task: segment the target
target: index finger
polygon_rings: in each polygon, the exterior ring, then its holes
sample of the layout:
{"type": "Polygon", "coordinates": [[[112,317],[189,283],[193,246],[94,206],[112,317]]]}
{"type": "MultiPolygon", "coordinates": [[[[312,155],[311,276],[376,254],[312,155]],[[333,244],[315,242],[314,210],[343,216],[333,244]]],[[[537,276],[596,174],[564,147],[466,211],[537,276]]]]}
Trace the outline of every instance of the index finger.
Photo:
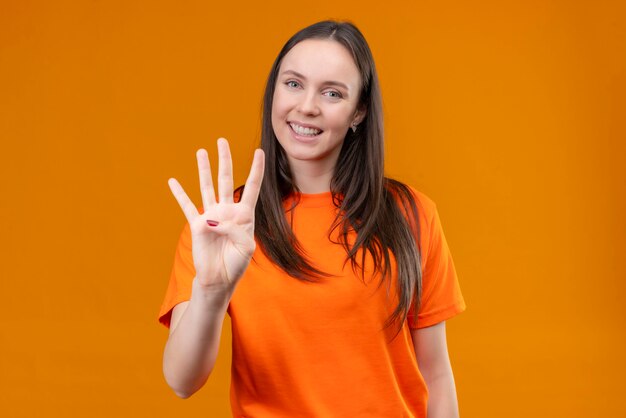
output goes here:
{"type": "Polygon", "coordinates": [[[265,163],[264,152],[260,149],[256,149],[254,155],[254,157],[250,172],[245,185],[242,198],[241,198],[240,202],[248,205],[252,207],[255,207],[259,195],[264,173],[265,163]]]}

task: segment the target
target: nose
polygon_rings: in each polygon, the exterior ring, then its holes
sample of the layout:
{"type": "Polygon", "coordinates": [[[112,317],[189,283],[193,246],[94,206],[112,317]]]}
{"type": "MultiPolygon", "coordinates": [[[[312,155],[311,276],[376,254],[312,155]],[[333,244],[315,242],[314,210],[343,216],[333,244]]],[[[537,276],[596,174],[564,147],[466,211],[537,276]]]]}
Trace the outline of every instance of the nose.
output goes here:
{"type": "Polygon", "coordinates": [[[315,115],[319,114],[320,110],[317,100],[319,99],[315,91],[311,90],[305,92],[301,96],[297,108],[300,113],[307,115],[315,115]]]}

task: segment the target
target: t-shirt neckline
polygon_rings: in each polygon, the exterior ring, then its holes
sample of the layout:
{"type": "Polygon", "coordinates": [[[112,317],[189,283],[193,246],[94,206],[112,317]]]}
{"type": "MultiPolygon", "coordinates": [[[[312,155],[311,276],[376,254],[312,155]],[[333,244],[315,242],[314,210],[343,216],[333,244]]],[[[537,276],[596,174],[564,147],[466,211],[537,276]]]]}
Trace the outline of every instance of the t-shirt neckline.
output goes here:
{"type": "MultiPolygon", "coordinates": [[[[297,193],[299,199],[297,207],[317,207],[334,206],[331,191],[316,193],[297,193]]],[[[290,205],[293,199],[297,199],[295,193],[287,197],[287,201],[290,205]]]]}

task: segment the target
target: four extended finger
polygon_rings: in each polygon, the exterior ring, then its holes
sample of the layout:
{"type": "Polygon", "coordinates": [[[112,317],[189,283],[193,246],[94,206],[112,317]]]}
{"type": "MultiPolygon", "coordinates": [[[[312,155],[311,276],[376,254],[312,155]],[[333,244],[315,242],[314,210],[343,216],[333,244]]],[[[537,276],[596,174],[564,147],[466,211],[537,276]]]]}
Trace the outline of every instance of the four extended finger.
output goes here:
{"type": "Polygon", "coordinates": [[[265,163],[264,152],[258,148],[254,154],[253,162],[245,186],[241,202],[250,206],[255,207],[259,195],[264,173],[265,163]]]}
{"type": "Polygon", "coordinates": [[[232,161],[228,141],[221,137],[218,141],[218,150],[219,160],[218,179],[219,199],[220,203],[233,203],[233,178],[232,161]]]}
{"type": "Polygon", "coordinates": [[[210,164],[207,151],[203,149],[199,149],[196,154],[198,165],[200,188],[204,210],[205,212],[208,207],[214,205],[216,202],[214,187],[212,179],[210,164]]]}
{"type": "Polygon", "coordinates": [[[168,179],[168,184],[174,196],[179,204],[187,219],[190,224],[199,214],[195,206],[186,193],[178,181],[173,178],[168,179]]]}

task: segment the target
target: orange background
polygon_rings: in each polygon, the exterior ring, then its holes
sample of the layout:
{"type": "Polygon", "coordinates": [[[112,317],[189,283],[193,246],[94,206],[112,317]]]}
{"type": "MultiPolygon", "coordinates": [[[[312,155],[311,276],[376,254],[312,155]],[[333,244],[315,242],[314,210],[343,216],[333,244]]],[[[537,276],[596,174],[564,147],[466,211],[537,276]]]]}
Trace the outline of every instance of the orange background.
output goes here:
{"type": "Polygon", "coordinates": [[[205,146],[215,162],[215,139],[221,135],[232,141],[237,183],[245,179],[259,132],[261,94],[267,73],[282,44],[299,28],[328,17],[352,20],[362,29],[373,51],[382,83],[386,120],[388,173],[418,188],[437,202],[469,310],[448,323],[449,344],[462,417],[625,417],[626,406],[621,399],[626,368],[624,285],[625,218],[626,15],[622,1],[545,1],[345,2],[267,2],[254,6],[235,2],[95,1],[4,1],[0,5],[0,101],[2,238],[0,344],[0,403],[3,417],[60,416],[229,416],[228,400],[230,325],[227,321],[218,366],[207,385],[189,400],[178,400],[162,378],[161,355],[168,333],[155,319],[168,281],[174,249],[184,218],[165,181],[175,176],[199,203],[194,151],[205,146]]]}

